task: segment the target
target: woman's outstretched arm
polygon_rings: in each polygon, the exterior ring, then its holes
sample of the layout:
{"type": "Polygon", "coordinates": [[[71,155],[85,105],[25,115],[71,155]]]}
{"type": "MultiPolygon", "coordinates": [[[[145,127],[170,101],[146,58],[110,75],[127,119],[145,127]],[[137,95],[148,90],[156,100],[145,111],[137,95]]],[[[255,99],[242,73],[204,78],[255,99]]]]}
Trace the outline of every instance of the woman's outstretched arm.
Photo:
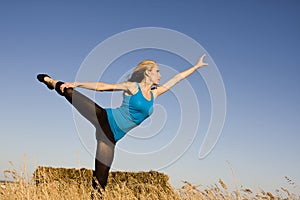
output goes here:
{"type": "Polygon", "coordinates": [[[203,54],[199,59],[197,63],[192,67],[184,71],[177,74],[172,78],[162,85],[157,87],[155,94],[156,97],[166,92],[167,91],[176,84],[182,80],[186,78],[196,71],[198,69],[203,66],[207,66],[208,64],[203,62],[204,58],[205,58],[206,54],[203,54]]]}
{"type": "Polygon", "coordinates": [[[111,84],[102,82],[65,82],[61,87],[62,92],[64,89],[65,88],[73,88],[77,87],[91,90],[102,91],[112,91],[116,90],[128,92],[129,93],[135,89],[136,85],[131,82],[123,82],[115,84],[111,84]]]}

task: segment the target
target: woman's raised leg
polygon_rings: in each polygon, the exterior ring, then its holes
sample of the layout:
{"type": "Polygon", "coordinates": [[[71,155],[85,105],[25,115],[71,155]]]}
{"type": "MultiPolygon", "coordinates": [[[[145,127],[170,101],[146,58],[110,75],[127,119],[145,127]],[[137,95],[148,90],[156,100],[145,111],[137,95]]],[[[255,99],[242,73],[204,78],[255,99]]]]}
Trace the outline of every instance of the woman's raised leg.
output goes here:
{"type": "Polygon", "coordinates": [[[61,91],[60,86],[64,83],[53,79],[47,75],[43,74],[39,74],[37,77],[39,81],[44,83],[50,89],[55,89],[57,93],[58,93],[62,96],[63,96],[77,109],[80,114],[93,124],[96,128],[100,128],[99,124],[101,119],[98,118],[99,114],[105,110],[98,105],[93,101],[84,95],[77,91],[72,88],[65,88],[64,91],[61,91]]]}
{"type": "MultiPolygon", "coordinates": [[[[105,189],[110,168],[113,160],[115,143],[112,132],[111,131],[107,119],[106,111],[89,98],[77,91],[72,88],[65,88],[64,91],[61,91],[60,86],[64,83],[59,81],[54,80],[46,75],[38,75],[38,80],[46,84],[49,89],[55,89],[58,93],[66,98],[78,111],[78,112],[94,125],[96,129],[97,144],[97,148],[95,162],[95,168],[94,175],[103,189],[105,189]]],[[[95,181],[93,181],[93,186],[95,189],[97,185],[95,181]]]]}

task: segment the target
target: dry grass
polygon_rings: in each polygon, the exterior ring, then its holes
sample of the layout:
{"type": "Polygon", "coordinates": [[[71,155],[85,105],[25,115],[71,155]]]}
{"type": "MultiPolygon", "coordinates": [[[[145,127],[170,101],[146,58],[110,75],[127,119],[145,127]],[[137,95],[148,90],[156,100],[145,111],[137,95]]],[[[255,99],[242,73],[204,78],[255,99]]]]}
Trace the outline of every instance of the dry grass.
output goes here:
{"type": "MultiPolygon", "coordinates": [[[[141,172],[137,173],[129,172],[111,172],[109,177],[107,189],[103,194],[103,200],[141,200],[145,199],[150,200],[168,200],[172,199],[177,200],[232,200],[255,199],[259,200],[266,199],[274,200],[289,199],[300,199],[300,197],[290,193],[287,189],[281,188],[274,193],[262,191],[256,193],[250,189],[238,189],[238,187],[232,192],[224,181],[219,179],[218,183],[208,187],[201,185],[194,185],[184,180],[183,187],[174,190],[169,183],[169,178],[167,175],[153,171],[149,172],[141,172]]],[[[91,185],[92,170],[84,169],[77,170],[73,169],[38,167],[31,179],[26,173],[26,167],[24,172],[19,173],[15,170],[6,170],[4,174],[14,181],[12,182],[4,182],[0,183],[0,200],[7,200],[24,199],[29,200],[45,199],[54,200],[62,199],[69,200],[76,200],[91,199],[91,193],[96,194],[91,185]]],[[[286,177],[287,181],[292,185],[296,184],[286,177]]]]}

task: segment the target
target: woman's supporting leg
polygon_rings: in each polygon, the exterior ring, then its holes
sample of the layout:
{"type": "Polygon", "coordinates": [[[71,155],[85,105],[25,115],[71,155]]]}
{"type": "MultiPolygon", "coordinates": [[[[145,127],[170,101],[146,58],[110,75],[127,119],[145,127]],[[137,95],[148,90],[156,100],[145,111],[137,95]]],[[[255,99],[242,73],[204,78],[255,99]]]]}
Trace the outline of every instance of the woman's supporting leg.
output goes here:
{"type": "MultiPolygon", "coordinates": [[[[79,92],[70,88],[64,89],[63,95],[80,113],[82,115],[94,125],[96,129],[97,145],[95,160],[95,170],[93,175],[97,180],[104,190],[106,186],[110,168],[113,160],[115,144],[114,138],[109,126],[107,119],[106,111],[91,100],[79,92]]],[[[93,178],[93,185],[94,189],[98,189],[97,184],[93,178]]],[[[61,84],[59,81],[57,85],[61,84]]]]}
{"type": "MultiPolygon", "coordinates": [[[[105,190],[106,184],[107,186],[107,181],[109,173],[110,168],[112,163],[114,154],[114,150],[115,146],[113,144],[104,142],[105,141],[99,140],[97,143],[97,148],[95,162],[95,170],[93,175],[94,175],[103,189],[105,190]]],[[[93,187],[96,188],[97,188],[97,184],[95,180],[93,180],[93,187]]]]}

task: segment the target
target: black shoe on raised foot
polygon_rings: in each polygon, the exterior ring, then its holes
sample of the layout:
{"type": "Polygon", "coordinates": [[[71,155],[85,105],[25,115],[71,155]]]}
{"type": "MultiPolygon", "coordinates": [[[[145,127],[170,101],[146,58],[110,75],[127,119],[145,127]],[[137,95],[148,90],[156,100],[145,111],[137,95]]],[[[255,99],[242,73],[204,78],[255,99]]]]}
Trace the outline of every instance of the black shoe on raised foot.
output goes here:
{"type": "Polygon", "coordinates": [[[38,80],[43,83],[46,84],[47,87],[51,90],[55,89],[54,88],[52,85],[48,85],[45,81],[44,78],[47,77],[52,78],[46,74],[38,74],[37,77],[38,80]]]}

